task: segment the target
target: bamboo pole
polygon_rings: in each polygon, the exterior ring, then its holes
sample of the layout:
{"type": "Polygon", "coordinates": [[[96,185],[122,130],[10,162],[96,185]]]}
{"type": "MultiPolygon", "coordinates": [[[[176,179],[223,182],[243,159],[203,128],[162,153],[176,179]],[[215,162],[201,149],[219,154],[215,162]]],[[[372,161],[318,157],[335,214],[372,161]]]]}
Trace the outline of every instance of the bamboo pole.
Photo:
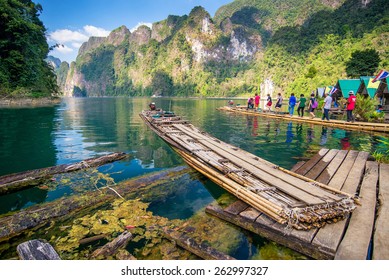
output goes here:
{"type": "Polygon", "coordinates": [[[191,157],[183,152],[179,150],[177,152],[183,157],[188,164],[211,179],[211,180],[215,182],[242,200],[258,209],[275,220],[281,223],[285,223],[286,221],[280,214],[284,211],[281,207],[268,202],[268,201],[261,198],[247,193],[247,190],[242,187],[226,177],[222,177],[214,171],[197,160],[191,157]]]}
{"type": "MultiPolygon", "coordinates": [[[[254,155],[250,154],[246,152],[247,153],[247,157],[246,158],[242,158],[235,155],[235,152],[233,155],[238,158],[248,163],[253,164],[258,163],[258,161],[261,162],[265,163],[266,167],[262,167],[257,165],[255,167],[261,170],[274,176],[278,176],[276,172],[272,172],[274,169],[274,171],[278,169],[282,172],[292,176],[298,179],[300,179],[306,182],[313,182],[319,186],[325,189],[331,190],[332,192],[337,193],[344,195],[348,197],[351,197],[351,195],[332,188],[330,187],[315,181],[304,176],[290,171],[280,167],[273,164],[270,166],[267,161],[263,160],[258,157],[256,157],[255,163],[253,159],[252,159],[254,155]]],[[[228,144],[224,145],[224,144],[217,147],[214,144],[210,143],[215,149],[220,149],[232,154],[232,152],[228,150],[228,144]]],[[[320,198],[325,193],[319,193],[317,194],[320,198]]],[[[292,181],[297,188],[298,181],[294,182],[292,179],[292,181]]],[[[340,198],[331,196],[330,197],[335,200],[340,198]]],[[[306,188],[300,188],[305,191],[306,191],[306,188]]],[[[217,141],[221,142],[220,140],[217,141]]],[[[239,148],[238,151],[240,150],[239,148]]]]}

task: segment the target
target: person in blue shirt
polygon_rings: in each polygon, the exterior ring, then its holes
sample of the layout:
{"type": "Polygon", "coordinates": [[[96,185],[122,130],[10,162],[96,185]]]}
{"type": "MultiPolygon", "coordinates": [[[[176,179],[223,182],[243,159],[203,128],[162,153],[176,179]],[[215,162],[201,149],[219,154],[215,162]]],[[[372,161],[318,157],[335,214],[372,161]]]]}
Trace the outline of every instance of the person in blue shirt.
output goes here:
{"type": "Polygon", "coordinates": [[[292,117],[294,113],[294,109],[297,101],[295,95],[294,97],[294,93],[292,93],[290,98],[289,99],[289,113],[291,117],[292,117]]]}

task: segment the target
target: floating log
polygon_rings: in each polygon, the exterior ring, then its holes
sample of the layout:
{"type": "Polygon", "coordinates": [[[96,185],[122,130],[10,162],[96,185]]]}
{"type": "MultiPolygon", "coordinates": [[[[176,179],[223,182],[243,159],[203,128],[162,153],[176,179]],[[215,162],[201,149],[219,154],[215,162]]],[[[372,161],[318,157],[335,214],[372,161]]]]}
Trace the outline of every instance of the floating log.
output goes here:
{"type": "Polygon", "coordinates": [[[25,241],[27,242],[22,243],[17,246],[17,252],[21,260],[60,260],[60,258],[58,254],[55,250],[49,243],[44,240],[38,239],[34,239],[36,240],[25,241]]]}
{"type": "Polygon", "coordinates": [[[58,174],[77,171],[88,168],[95,167],[99,166],[122,159],[126,157],[125,153],[118,152],[94,158],[87,159],[77,163],[71,164],[66,164],[33,170],[2,176],[0,178],[0,195],[14,192],[29,188],[39,184],[50,179],[53,175],[58,174]]]}
{"type": "Polygon", "coordinates": [[[79,244],[82,245],[88,244],[105,238],[107,237],[107,234],[99,234],[101,235],[97,235],[82,239],[79,242],[79,244]]]}
{"type": "MultiPolygon", "coordinates": [[[[45,203],[41,205],[37,205],[21,210],[16,213],[7,215],[0,218],[0,241],[9,239],[11,237],[19,234],[25,230],[41,226],[57,218],[61,218],[73,214],[73,215],[85,209],[98,207],[110,200],[117,198],[117,194],[107,188],[102,190],[102,192],[96,191],[89,192],[84,195],[74,195],[70,197],[61,198],[53,202],[45,203]]],[[[122,196],[136,190],[158,182],[160,180],[169,176],[175,178],[187,173],[191,170],[187,167],[183,166],[179,166],[171,169],[146,175],[119,183],[116,187],[116,191],[122,196]]]]}
{"type": "Polygon", "coordinates": [[[163,231],[166,238],[175,242],[179,246],[187,250],[203,259],[208,260],[234,260],[236,259],[215,249],[211,247],[203,242],[199,244],[194,239],[189,237],[183,233],[181,233],[172,229],[164,228],[163,231]]]}
{"type": "MultiPolygon", "coordinates": [[[[111,256],[116,255],[119,250],[126,247],[128,243],[133,237],[133,236],[129,231],[125,231],[113,240],[100,248],[96,250],[92,253],[90,258],[93,259],[105,259],[111,256]]],[[[135,257],[132,258],[135,259],[135,257]]]]}

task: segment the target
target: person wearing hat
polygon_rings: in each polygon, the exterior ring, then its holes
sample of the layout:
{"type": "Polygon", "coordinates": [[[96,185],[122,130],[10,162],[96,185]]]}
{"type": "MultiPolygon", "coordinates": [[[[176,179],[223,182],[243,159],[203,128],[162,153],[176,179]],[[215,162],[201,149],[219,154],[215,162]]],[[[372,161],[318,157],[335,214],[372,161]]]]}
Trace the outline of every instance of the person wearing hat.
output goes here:
{"type": "Polygon", "coordinates": [[[156,106],[154,102],[150,103],[149,106],[150,110],[154,111],[155,109],[156,111],[156,106]]]}
{"type": "Polygon", "coordinates": [[[352,113],[355,108],[356,100],[356,95],[355,97],[353,90],[349,91],[349,96],[347,100],[347,108],[346,106],[347,114],[347,122],[354,122],[354,120],[353,113],[352,113]]]}

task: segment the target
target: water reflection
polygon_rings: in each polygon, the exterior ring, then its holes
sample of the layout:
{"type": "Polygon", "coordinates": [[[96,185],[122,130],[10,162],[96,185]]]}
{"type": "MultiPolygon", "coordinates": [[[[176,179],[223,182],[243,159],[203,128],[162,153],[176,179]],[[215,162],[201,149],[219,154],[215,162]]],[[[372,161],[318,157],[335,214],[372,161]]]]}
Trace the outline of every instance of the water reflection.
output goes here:
{"type": "Polygon", "coordinates": [[[54,129],[53,124],[54,117],[57,107],[51,106],[49,107],[23,108],[0,108],[0,176],[13,173],[55,165],[56,161],[56,150],[53,141],[54,137],[52,133],[54,129]]]}
{"type": "MultiPolygon", "coordinates": [[[[5,174],[59,164],[70,163],[103,154],[119,151],[129,153],[132,157],[126,161],[115,163],[112,168],[118,173],[114,179],[122,180],[150,172],[183,164],[182,159],[162,140],[141,121],[139,114],[151,100],[147,98],[71,98],[63,100],[60,106],[45,108],[21,109],[0,109],[0,156],[1,174],[5,174]]],[[[221,99],[204,100],[200,99],[179,99],[157,98],[153,100],[158,107],[170,110],[184,117],[201,129],[228,143],[230,143],[286,168],[291,168],[296,162],[294,158],[303,157],[306,150],[323,147],[327,148],[364,150],[371,153],[379,145],[378,141],[379,137],[357,132],[347,132],[343,130],[283,121],[253,116],[239,115],[215,110],[228,101],[221,99]]],[[[238,99],[235,103],[241,103],[238,99]]]]}
{"type": "MultiPolygon", "coordinates": [[[[182,159],[162,140],[144,124],[139,115],[151,100],[147,98],[75,98],[64,100],[60,106],[48,108],[20,109],[0,109],[0,173],[5,174],[59,164],[70,163],[103,154],[119,151],[131,154],[130,158],[98,169],[104,173],[111,173],[116,182],[164,169],[184,164],[182,159]]],[[[381,145],[378,140],[387,138],[354,131],[348,132],[343,130],[283,121],[254,116],[247,116],[219,111],[215,109],[226,104],[226,100],[175,99],[159,98],[154,100],[158,107],[170,110],[182,116],[201,129],[226,142],[234,145],[276,164],[289,169],[297,162],[298,158],[304,157],[307,150],[317,150],[321,148],[362,150],[371,153],[381,145]]],[[[203,176],[189,177],[174,186],[180,186],[172,189],[167,183],[165,194],[146,198],[154,214],[171,218],[187,219],[226,192],[203,176]]],[[[47,190],[36,188],[0,197],[0,212],[4,213],[21,209],[41,202],[54,200],[62,196],[71,194],[74,190],[64,183],[56,188],[47,190]]],[[[234,254],[243,258],[257,254],[263,256],[265,251],[247,246],[242,250],[243,245],[234,254]]],[[[246,237],[242,239],[242,244],[253,243],[246,237]]],[[[262,239],[256,243],[263,245],[262,239]]]]}

